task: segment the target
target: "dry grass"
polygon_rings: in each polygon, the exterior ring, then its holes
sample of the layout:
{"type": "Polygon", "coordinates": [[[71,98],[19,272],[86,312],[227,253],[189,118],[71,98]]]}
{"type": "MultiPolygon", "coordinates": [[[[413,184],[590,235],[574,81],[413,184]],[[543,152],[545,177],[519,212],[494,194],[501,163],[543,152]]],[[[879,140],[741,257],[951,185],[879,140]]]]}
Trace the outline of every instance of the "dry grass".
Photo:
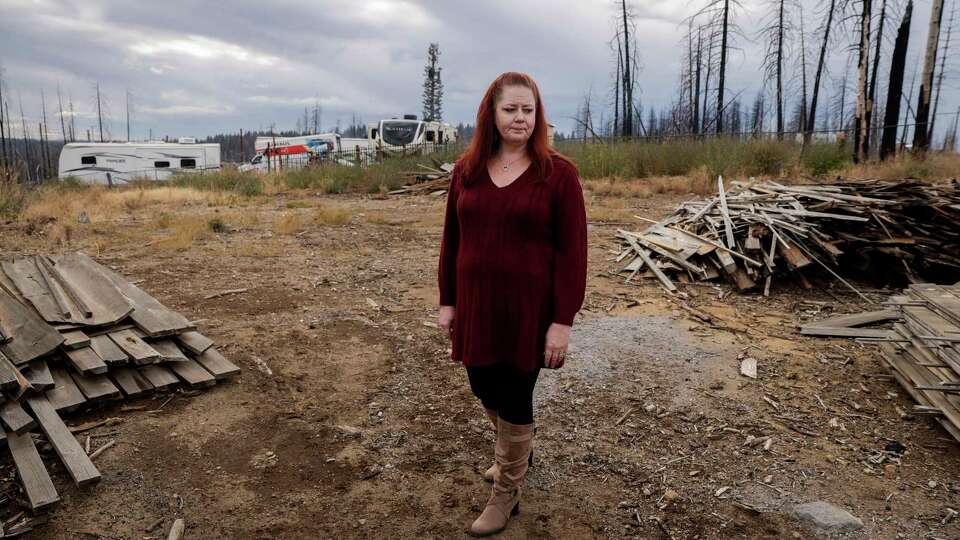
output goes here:
{"type": "Polygon", "coordinates": [[[319,200],[313,199],[296,199],[287,201],[286,208],[291,209],[297,209],[312,208],[322,206],[322,204],[319,200]]]}
{"type": "Polygon", "coordinates": [[[276,234],[286,236],[295,235],[303,230],[309,222],[303,215],[295,212],[281,214],[274,222],[273,229],[276,234]]]}
{"type": "Polygon", "coordinates": [[[603,196],[614,197],[643,198],[656,194],[668,193],[706,195],[711,194],[716,190],[716,181],[709,176],[705,167],[701,167],[688,176],[658,176],[643,178],[626,178],[614,177],[591,180],[584,180],[585,187],[594,194],[603,196]]]}
{"type": "Polygon", "coordinates": [[[901,155],[884,162],[871,161],[863,164],[850,165],[838,171],[838,175],[847,178],[863,178],[887,180],[901,180],[910,178],[934,182],[944,181],[960,177],[960,154],[954,153],[932,152],[924,159],[919,159],[911,155],[901,155]]]}
{"type": "Polygon", "coordinates": [[[284,252],[284,248],[280,242],[275,240],[261,241],[257,242],[244,240],[230,244],[225,250],[225,254],[237,257],[253,258],[257,259],[264,258],[272,258],[281,256],[284,252]]]}
{"type": "Polygon", "coordinates": [[[315,224],[328,225],[344,225],[350,222],[353,217],[349,210],[339,207],[323,206],[319,206],[313,215],[313,221],[315,224]]]}
{"type": "Polygon", "coordinates": [[[178,216],[171,226],[169,235],[153,244],[156,248],[177,251],[182,251],[191,248],[197,241],[209,238],[212,235],[209,227],[209,218],[202,216],[178,216]]]}

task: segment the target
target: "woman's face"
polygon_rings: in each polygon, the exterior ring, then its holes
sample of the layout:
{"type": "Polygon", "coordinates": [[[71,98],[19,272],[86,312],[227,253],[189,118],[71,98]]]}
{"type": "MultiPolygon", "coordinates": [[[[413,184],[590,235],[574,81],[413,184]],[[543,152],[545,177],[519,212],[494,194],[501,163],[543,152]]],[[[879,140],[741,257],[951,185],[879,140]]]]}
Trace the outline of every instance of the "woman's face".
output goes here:
{"type": "Polygon", "coordinates": [[[536,103],[532,90],[526,86],[512,85],[503,87],[500,97],[495,104],[495,119],[497,128],[503,140],[508,143],[515,144],[525,144],[532,134],[535,126],[536,103]]]}

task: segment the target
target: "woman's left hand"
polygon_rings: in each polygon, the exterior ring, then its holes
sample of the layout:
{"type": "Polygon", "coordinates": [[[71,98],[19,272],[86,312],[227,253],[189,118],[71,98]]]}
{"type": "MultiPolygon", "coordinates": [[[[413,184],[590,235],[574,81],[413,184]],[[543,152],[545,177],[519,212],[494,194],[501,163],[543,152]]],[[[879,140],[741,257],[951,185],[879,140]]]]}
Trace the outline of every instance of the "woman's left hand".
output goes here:
{"type": "Polygon", "coordinates": [[[563,366],[569,342],[571,327],[553,322],[546,333],[546,344],[544,354],[545,361],[544,363],[545,367],[553,369],[558,368],[563,366]]]}

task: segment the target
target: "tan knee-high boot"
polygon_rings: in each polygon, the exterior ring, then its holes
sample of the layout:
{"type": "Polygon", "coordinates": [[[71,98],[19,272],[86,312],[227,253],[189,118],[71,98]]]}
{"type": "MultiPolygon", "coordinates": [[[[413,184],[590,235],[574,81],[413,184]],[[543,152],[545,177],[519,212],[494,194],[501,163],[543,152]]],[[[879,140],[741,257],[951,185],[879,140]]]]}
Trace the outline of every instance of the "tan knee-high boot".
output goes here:
{"type": "Polygon", "coordinates": [[[528,461],[534,435],[534,424],[515,425],[499,419],[495,452],[497,468],[494,473],[494,484],[491,496],[482,513],[471,525],[470,533],[475,536],[487,536],[500,532],[506,527],[509,517],[518,513],[523,483],[528,467],[528,461]]]}
{"type": "MultiPolygon", "coordinates": [[[[485,412],[488,418],[491,422],[493,426],[495,434],[497,432],[498,420],[498,415],[497,411],[490,409],[484,408],[485,412]]],[[[483,479],[488,482],[493,482],[495,471],[497,467],[496,463],[495,463],[483,473],[483,479]]]]}

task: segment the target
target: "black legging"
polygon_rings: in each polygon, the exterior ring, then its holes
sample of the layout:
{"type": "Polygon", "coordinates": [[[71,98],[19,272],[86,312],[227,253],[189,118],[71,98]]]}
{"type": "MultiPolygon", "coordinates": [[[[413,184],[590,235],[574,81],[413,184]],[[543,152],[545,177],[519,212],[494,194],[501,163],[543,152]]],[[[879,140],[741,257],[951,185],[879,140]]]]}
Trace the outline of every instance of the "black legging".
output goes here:
{"type": "Polygon", "coordinates": [[[467,367],[466,369],[472,392],[482,403],[486,409],[495,410],[500,418],[507,422],[514,424],[533,424],[533,394],[539,373],[539,369],[529,373],[506,365],[497,365],[488,367],[467,367]]]}

